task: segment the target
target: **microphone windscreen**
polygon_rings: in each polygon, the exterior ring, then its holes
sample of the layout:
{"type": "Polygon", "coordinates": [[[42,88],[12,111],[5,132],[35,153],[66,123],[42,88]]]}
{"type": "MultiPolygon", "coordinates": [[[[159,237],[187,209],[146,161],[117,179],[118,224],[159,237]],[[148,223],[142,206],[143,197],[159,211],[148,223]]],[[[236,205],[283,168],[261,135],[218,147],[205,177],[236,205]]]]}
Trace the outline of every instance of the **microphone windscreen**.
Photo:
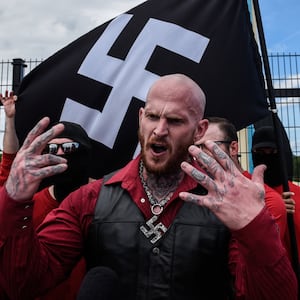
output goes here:
{"type": "Polygon", "coordinates": [[[118,277],[116,273],[111,269],[107,267],[99,266],[100,267],[95,267],[89,270],[85,276],[82,282],[78,293],[77,300],[109,300],[116,299],[116,293],[118,285],[118,277]]]}

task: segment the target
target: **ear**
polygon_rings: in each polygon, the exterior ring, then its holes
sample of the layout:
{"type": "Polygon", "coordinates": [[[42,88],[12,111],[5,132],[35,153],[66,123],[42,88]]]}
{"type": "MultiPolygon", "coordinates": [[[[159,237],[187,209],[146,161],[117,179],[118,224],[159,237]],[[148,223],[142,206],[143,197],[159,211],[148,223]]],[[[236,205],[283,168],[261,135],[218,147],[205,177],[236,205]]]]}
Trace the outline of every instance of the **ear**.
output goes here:
{"type": "Polygon", "coordinates": [[[139,109],[139,127],[140,125],[142,117],[143,119],[145,109],[142,107],[139,109]]]}
{"type": "Polygon", "coordinates": [[[237,157],[237,156],[239,152],[239,146],[237,141],[232,141],[230,145],[229,146],[229,153],[231,157],[237,157]]]}
{"type": "Polygon", "coordinates": [[[194,137],[194,144],[197,140],[198,141],[204,136],[206,131],[208,127],[209,121],[207,119],[203,119],[199,121],[198,124],[194,137]]]}

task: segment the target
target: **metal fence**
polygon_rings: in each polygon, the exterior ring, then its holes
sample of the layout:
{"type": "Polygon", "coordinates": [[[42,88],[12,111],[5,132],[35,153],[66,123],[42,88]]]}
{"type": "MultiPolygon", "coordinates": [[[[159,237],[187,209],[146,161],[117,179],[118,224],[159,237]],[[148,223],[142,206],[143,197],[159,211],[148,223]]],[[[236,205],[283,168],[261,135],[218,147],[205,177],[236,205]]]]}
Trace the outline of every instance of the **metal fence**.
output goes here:
{"type": "MultiPolygon", "coordinates": [[[[300,91],[300,72],[299,68],[300,62],[300,54],[284,54],[269,54],[269,59],[276,101],[276,105],[278,110],[278,114],[283,124],[288,136],[295,160],[294,169],[295,178],[300,178],[300,91]],[[299,159],[299,166],[297,163],[299,159]]],[[[18,58],[11,61],[0,61],[0,92],[2,93],[6,90],[17,90],[22,78],[41,62],[41,60],[25,60],[18,58]]],[[[244,168],[252,172],[252,166],[250,152],[249,142],[254,131],[254,124],[244,129],[239,132],[240,147],[241,161],[244,168]]],[[[4,113],[1,106],[0,113],[0,149],[2,149],[2,145],[4,125],[4,113]]]]}

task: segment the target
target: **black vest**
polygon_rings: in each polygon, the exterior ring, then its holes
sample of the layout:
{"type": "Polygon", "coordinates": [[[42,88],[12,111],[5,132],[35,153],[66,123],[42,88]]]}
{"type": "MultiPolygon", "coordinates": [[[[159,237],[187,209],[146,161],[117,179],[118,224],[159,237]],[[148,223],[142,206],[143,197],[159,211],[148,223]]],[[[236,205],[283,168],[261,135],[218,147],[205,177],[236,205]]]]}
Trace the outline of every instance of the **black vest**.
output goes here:
{"type": "Polygon", "coordinates": [[[231,299],[232,295],[231,282],[228,267],[228,249],[230,234],[227,228],[209,210],[190,203],[184,203],[172,224],[162,238],[153,244],[140,230],[140,226],[147,227],[144,217],[129,195],[127,191],[122,189],[118,183],[113,185],[103,185],[96,206],[94,220],[91,225],[86,243],[86,257],[88,269],[97,266],[108,266],[117,272],[120,282],[118,299],[127,300],[194,300],[207,299],[214,300],[231,299]]]}

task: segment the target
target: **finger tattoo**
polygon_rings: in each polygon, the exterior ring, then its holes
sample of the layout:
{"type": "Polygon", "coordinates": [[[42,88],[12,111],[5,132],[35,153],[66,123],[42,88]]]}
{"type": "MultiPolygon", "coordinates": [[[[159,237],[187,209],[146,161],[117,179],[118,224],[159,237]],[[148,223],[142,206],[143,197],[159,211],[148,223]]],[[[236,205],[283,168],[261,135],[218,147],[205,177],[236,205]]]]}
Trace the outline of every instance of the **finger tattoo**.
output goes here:
{"type": "Polygon", "coordinates": [[[191,175],[195,180],[199,182],[203,182],[205,180],[206,176],[196,169],[194,167],[191,173],[191,175]]]}
{"type": "Polygon", "coordinates": [[[190,194],[188,195],[186,200],[189,202],[196,204],[198,204],[198,200],[195,196],[194,198],[194,195],[190,194]]]}

